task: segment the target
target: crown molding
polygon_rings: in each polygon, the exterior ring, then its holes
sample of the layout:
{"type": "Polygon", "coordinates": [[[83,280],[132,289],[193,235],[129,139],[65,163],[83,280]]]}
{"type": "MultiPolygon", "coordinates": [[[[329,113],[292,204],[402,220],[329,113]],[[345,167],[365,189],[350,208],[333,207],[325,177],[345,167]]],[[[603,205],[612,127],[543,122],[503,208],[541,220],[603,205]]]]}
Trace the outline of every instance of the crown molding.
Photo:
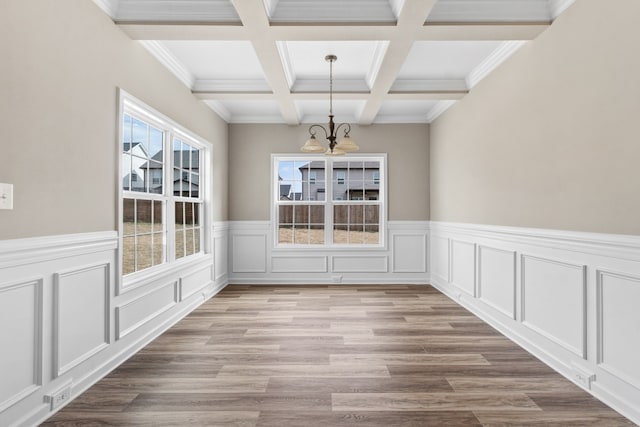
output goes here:
{"type": "Polygon", "coordinates": [[[264,93],[271,94],[272,91],[268,83],[263,79],[196,79],[192,87],[192,92],[230,92],[241,93],[245,92],[258,93],[264,93]]]}
{"type": "Polygon", "coordinates": [[[93,0],[95,4],[114,20],[117,13],[119,2],[119,0],[93,0]]]}
{"type": "MultiPolygon", "coordinates": [[[[329,88],[328,79],[324,78],[322,79],[296,79],[296,80],[292,88],[292,92],[306,92],[329,93],[329,88]]],[[[356,92],[369,93],[369,87],[364,79],[337,79],[333,78],[333,92],[356,92]]]]}
{"type": "Polygon", "coordinates": [[[427,123],[431,123],[442,114],[457,102],[452,100],[444,100],[439,102],[428,112],[426,119],[427,123]]]}
{"type": "Polygon", "coordinates": [[[549,8],[552,20],[554,20],[565,11],[569,7],[574,4],[575,0],[549,0],[549,8]]]}
{"type": "Polygon", "coordinates": [[[390,92],[396,93],[409,92],[460,92],[467,93],[468,89],[466,81],[462,79],[397,79],[391,87],[390,92]]]}
{"type": "Polygon", "coordinates": [[[230,123],[232,118],[231,114],[227,108],[220,102],[215,100],[204,100],[205,104],[221,117],[225,122],[230,123]]]}
{"type": "Polygon", "coordinates": [[[506,41],[501,43],[499,47],[495,50],[482,62],[473,70],[469,74],[466,79],[466,83],[469,89],[471,89],[489,74],[516,51],[525,44],[525,41],[506,41]]]}
{"type": "Polygon", "coordinates": [[[184,84],[190,89],[192,89],[195,82],[195,78],[181,62],[159,41],[151,40],[144,40],[139,42],[167,68],[184,84]]]}

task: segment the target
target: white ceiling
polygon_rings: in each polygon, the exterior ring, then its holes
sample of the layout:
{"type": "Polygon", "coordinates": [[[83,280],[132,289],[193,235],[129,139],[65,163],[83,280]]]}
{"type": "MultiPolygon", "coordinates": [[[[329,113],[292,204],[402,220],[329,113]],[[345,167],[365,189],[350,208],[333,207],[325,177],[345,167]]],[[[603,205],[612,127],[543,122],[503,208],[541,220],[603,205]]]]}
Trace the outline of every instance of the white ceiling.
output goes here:
{"type": "Polygon", "coordinates": [[[133,40],[139,40],[199,98],[229,123],[298,123],[326,122],[329,108],[329,65],[323,58],[329,53],[339,58],[333,65],[334,93],[333,109],[337,120],[367,125],[373,123],[429,123],[457,101],[525,42],[534,38],[547,28],[575,0],[94,0],[133,40]]]}

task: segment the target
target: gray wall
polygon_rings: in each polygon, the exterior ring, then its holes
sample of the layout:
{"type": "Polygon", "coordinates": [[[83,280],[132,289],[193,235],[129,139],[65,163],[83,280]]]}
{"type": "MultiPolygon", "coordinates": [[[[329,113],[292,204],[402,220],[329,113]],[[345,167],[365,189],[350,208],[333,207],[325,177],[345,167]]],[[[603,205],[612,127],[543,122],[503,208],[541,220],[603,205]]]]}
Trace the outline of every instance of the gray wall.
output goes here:
{"type": "Polygon", "coordinates": [[[213,220],[227,220],[227,125],[199,100],[137,42],[130,40],[92,1],[62,0],[3,0],[0,4],[0,94],[0,127],[3,133],[0,143],[0,182],[14,183],[14,211],[0,210],[0,239],[109,230],[115,230],[117,219],[117,105],[116,88],[120,87],[214,144],[213,187],[214,191],[213,220]]]}
{"type": "MultiPolygon", "coordinates": [[[[308,138],[308,125],[294,126],[271,124],[256,125],[252,124],[231,124],[229,128],[229,216],[231,220],[270,220],[270,153],[301,153],[300,148],[308,138]]],[[[429,130],[428,125],[419,124],[352,126],[351,136],[361,148],[360,153],[387,153],[388,187],[388,220],[429,220],[429,204],[429,130]]]]}
{"type": "Polygon", "coordinates": [[[606,2],[599,0],[579,0],[536,40],[528,43],[475,88],[460,102],[431,125],[431,220],[629,234],[640,234],[640,135],[638,124],[640,109],[640,57],[638,53],[640,4],[637,0],[606,2]]]}

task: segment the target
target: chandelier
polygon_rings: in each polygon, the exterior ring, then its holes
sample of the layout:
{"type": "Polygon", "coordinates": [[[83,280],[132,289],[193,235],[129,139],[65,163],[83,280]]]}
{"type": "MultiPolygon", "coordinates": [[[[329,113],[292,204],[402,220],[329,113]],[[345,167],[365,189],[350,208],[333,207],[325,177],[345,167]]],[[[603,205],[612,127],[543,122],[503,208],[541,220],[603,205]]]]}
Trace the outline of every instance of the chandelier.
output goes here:
{"type": "Polygon", "coordinates": [[[351,127],[349,123],[341,123],[336,126],[334,122],[334,117],[332,107],[332,102],[333,82],[332,73],[333,63],[337,60],[337,56],[333,55],[326,55],[325,60],[330,63],[329,96],[330,104],[328,130],[322,125],[314,124],[309,127],[310,138],[306,142],[301,148],[301,151],[308,153],[323,153],[328,156],[339,156],[349,152],[359,151],[359,147],[351,138],[349,134],[351,127]],[[322,129],[329,144],[327,150],[316,138],[316,128],[322,129]],[[338,132],[344,126],[344,136],[340,142],[336,143],[338,132]]]}

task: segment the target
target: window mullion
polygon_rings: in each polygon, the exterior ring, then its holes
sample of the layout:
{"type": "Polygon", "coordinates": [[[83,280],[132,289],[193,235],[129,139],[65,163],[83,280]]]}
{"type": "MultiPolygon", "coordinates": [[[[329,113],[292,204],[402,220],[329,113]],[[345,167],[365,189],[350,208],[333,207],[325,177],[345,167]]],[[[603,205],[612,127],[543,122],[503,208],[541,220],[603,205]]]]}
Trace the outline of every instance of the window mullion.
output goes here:
{"type": "Polygon", "coordinates": [[[175,260],[175,199],[173,195],[173,171],[174,163],[173,134],[167,131],[164,136],[165,140],[164,145],[165,154],[164,159],[163,176],[164,182],[163,189],[163,193],[166,198],[165,208],[166,218],[166,224],[165,228],[166,236],[166,258],[167,262],[171,262],[175,260]]]}

